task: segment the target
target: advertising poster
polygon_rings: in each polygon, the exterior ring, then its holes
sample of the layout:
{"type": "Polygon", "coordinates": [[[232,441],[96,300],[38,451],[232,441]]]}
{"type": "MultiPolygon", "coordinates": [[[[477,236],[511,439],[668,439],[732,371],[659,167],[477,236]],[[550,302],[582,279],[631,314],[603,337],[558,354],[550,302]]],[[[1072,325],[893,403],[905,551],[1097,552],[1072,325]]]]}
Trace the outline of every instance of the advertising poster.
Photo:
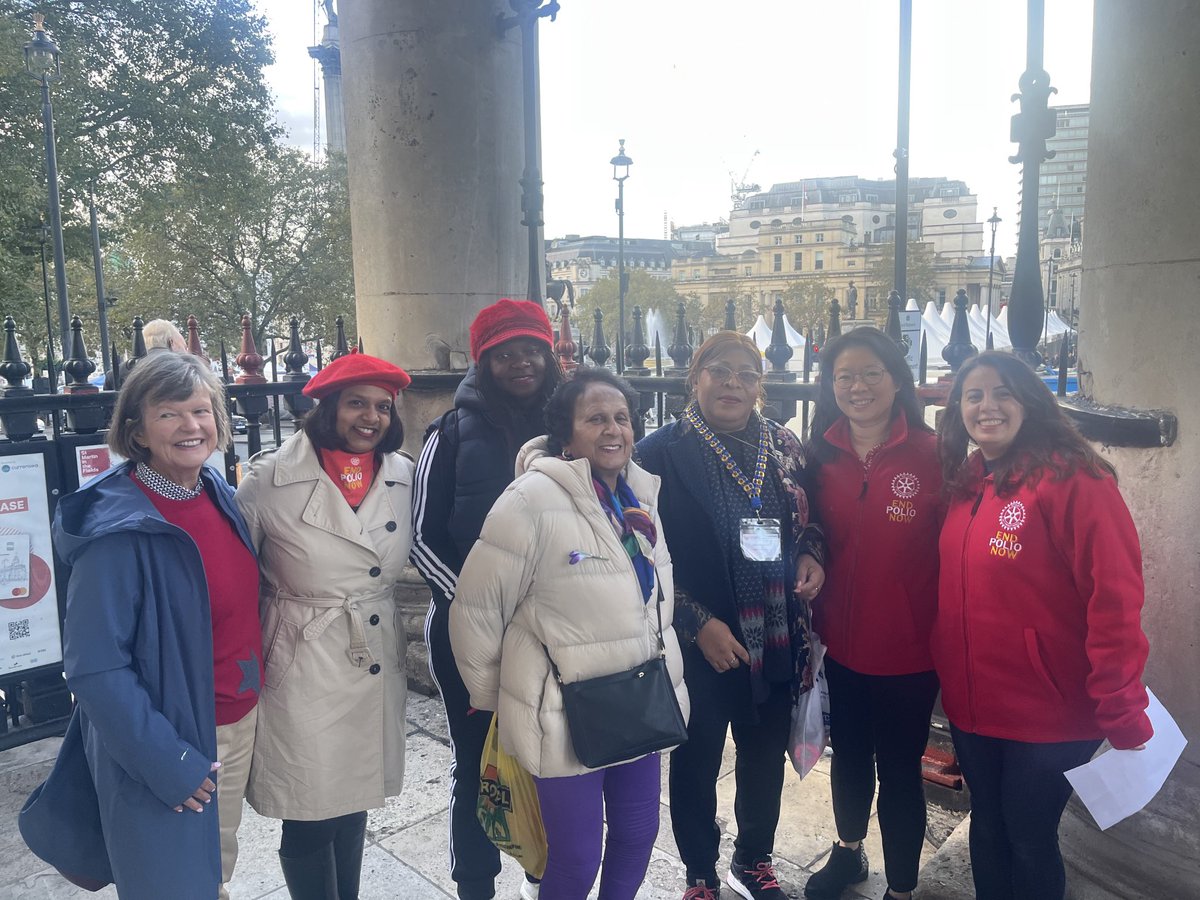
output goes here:
{"type": "MultiPolygon", "coordinates": [[[[125,458],[111,451],[106,444],[76,446],[75,450],[77,477],[79,486],[86,484],[91,478],[125,462],[125,458]]],[[[207,459],[206,464],[216,469],[219,474],[224,472],[225,460],[224,453],[218,449],[207,459]]]]}
{"type": "Polygon", "coordinates": [[[0,676],[62,662],[62,654],[48,504],[45,458],[41,453],[0,456],[0,676]]]}

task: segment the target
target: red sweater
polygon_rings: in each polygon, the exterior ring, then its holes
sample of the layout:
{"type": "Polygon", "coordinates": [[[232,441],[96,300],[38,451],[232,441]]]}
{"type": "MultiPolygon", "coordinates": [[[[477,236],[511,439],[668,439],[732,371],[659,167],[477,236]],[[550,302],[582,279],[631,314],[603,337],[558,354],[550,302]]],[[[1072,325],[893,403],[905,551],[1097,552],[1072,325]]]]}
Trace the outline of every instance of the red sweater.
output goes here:
{"type": "Polygon", "coordinates": [[[941,508],[941,479],[936,436],[924,431],[909,432],[903,412],[893,420],[888,440],[872,457],[867,469],[852,448],[848,421],[843,417],[827,431],[824,438],[840,452],[836,458],[818,468],[815,504],[829,544],[825,584],[814,606],[814,627],[834,661],[857,672],[870,675],[899,675],[932,670],[929,636],[936,608],[938,568],[937,547],[941,508]]]}
{"type": "Polygon", "coordinates": [[[168,499],[152,491],[137,478],[133,477],[163,517],[192,537],[200,553],[208,586],[212,626],[216,725],[238,722],[256,705],[262,678],[262,637],[258,606],[258,567],[253,555],[242,542],[233,526],[206,492],[191,500],[168,499]]]}
{"type": "Polygon", "coordinates": [[[1127,749],[1148,740],[1153,732],[1145,711],[1148,700],[1141,678],[1149,647],[1139,622],[1144,597],[1139,537],[1114,479],[1080,472],[1061,482],[1046,475],[1034,486],[1023,486],[1010,496],[999,497],[978,453],[967,463],[979,473],[979,493],[951,503],[942,533],[939,605],[932,646],[947,716],[960,730],[992,737],[1036,743],[1108,738],[1116,749],[1127,749]]]}

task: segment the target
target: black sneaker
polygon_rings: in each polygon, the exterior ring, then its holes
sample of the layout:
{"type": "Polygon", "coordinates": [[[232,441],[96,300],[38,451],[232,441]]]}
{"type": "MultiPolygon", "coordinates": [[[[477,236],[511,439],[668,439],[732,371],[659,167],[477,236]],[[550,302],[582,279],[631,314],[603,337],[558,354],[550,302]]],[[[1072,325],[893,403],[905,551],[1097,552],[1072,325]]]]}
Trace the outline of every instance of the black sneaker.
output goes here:
{"type": "Polygon", "coordinates": [[[719,900],[720,885],[715,878],[710,881],[705,879],[688,879],[688,886],[683,895],[682,900],[719,900]]]}
{"type": "Polygon", "coordinates": [[[736,862],[732,864],[727,880],[728,885],[740,896],[748,900],[787,900],[787,896],[778,883],[770,856],[765,857],[748,866],[736,862]]]}
{"type": "Polygon", "coordinates": [[[849,885],[859,883],[867,879],[869,870],[865,848],[862,842],[854,851],[835,842],[825,865],[811,876],[805,886],[805,896],[810,900],[837,900],[849,885]]]}

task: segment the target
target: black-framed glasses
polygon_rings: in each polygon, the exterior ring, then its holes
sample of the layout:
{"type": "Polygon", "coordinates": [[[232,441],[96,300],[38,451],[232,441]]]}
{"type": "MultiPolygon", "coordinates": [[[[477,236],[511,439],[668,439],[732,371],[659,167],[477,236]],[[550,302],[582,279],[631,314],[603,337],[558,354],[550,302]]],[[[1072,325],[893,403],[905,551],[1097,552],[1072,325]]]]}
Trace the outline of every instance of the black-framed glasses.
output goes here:
{"type": "Polygon", "coordinates": [[[752,368],[734,370],[722,364],[711,364],[704,367],[710,376],[721,383],[727,383],[731,377],[735,377],[745,387],[757,387],[764,377],[762,372],[752,368]]]}
{"type": "Polygon", "coordinates": [[[851,388],[857,380],[861,379],[866,386],[874,386],[879,385],[887,373],[885,369],[877,368],[869,368],[859,372],[841,372],[835,375],[833,380],[836,387],[843,389],[851,388]]]}

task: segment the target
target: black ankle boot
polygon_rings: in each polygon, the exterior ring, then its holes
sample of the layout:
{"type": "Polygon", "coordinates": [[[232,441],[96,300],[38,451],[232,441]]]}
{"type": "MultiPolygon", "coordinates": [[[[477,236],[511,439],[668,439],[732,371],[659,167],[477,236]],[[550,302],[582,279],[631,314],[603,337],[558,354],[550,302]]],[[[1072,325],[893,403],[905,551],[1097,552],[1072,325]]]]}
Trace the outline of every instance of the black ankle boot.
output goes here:
{"type": "Polygon", "coordinates": [[[837,900],[849,885],[862,882],[868,877],[869,869],[864,846],[861,842],[857,849],[851,850],[835,842],[825,865],[811,876],[805,886],[805,896],[810,900],[837,900]]]}
{"type": "Polygon", "coordinates": [[[288,890],[292,900],[338,900],[338,889],[335,869],[333,845],[326,845],[316,852],[293,858],[286,857],[280,854],[280,863],[288,890]]]}
{"type": "Polygon", "coordinates": [[[363,811],[357,819],[350,822],[338,830],[333,843],[337,891],[337,900],[358,900],[362,863],[364,854],[367,813],[363,811]]]}

